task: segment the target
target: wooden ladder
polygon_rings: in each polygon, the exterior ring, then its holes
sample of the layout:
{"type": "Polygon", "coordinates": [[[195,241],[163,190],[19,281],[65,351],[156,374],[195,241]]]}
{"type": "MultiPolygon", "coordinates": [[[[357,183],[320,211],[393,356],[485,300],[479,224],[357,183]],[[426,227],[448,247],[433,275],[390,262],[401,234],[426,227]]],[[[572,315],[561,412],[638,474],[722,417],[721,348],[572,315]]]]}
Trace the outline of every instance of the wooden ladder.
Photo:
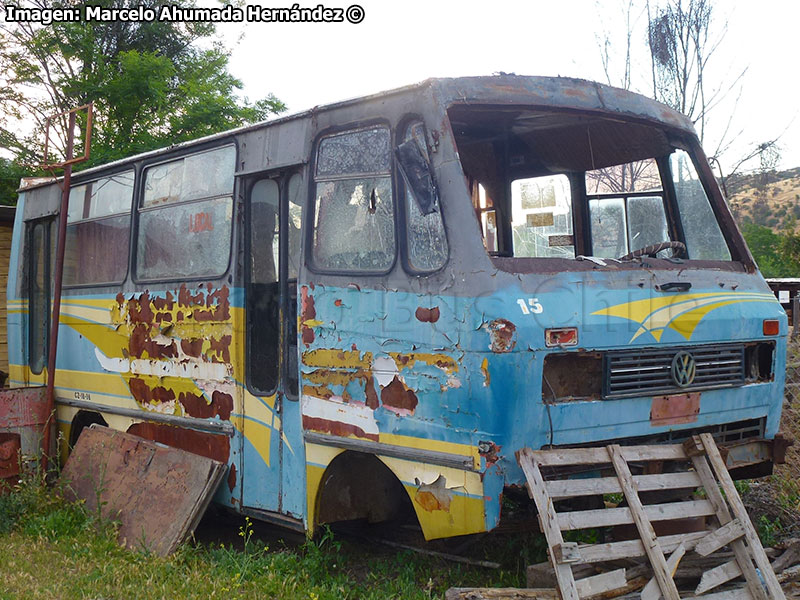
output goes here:
{"type": "Polygon", "coordinates": [[[698,597],[710,600],[786,600],[782,590],[712,436],[702,434],[691,438],[681,445],[608,446],[604,447],[534,451],[525,447],[517,457],[527,479],[529,492],[538,508],[540,526],[548,542],[550,562],[555,572],[558,589],[563,600],[577,600],[632,586],[622,568],[579,579],[574,576],[572,567],[645,556],[654,575],[641,592],[642,600],[681,600],[673,576],[681,559],[689,551],[706,557],[728,545],[732,551],[733,559],[705,572],[693,594],[682,598],[698,597]],[[634,525],[639,539],[606,543],[582,544],[565,541],[561,532],[585,529],[601,529],[620,525],[634,525]],[[610,494],[625,499],[627,506],[578,510],[557,510],[553,501],[610,494]],[[701,517],[714,524],[704,531],[658,536],[652,522],[677,521],[692,517],[701,517]],[[691,500],[644,504],[639,493],[671,490],[696,490],[691,500]],[[568,480],[565,470],[580,466],[605,476],[568,480]],[[744,577],[744,587],[721,592],[706,593],[738,577],[744,577]],[[658,473],[666,462],[669,472],[658,473]]]}

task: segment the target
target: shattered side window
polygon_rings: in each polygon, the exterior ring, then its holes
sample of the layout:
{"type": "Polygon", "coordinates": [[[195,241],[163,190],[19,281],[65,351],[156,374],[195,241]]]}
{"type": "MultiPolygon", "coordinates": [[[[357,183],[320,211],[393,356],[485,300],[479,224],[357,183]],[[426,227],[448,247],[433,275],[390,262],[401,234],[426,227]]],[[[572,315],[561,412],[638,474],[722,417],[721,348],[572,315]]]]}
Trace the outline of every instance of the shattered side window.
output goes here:
{"type": "Polygon", "coordinates": [[[515,180],[511,185],[512,211],[513,257],[551,257],[574,258],[575,253],[571,207],[571,195],[570,182],[566,175],[555,175],[515,180]]]}
{"type": "Polygon", "coordinates": [[[221,276],[227,269],[230,255],[233,203],[232,197],[235,161],[235,146],[226,146],[148,168],[144,178],[144,192],[140,209],[136,261],[136,274],[139,279],[154,280],[221,276]]]}
{"type": "Polygon", "coordinates": [[[384,126],[371,129],[340,134],[323,139],[319,146],[315,176],[315,206],[313,244],[314,264],[322,269],[348,271],[385,271],[394,263],[396,247],[391,175],[390,130],[384,126]]]}
{"type": "MultiPolygon", "coordinates": [[[[410,185],[406,185],[405,196],[407,227],[408,261],[415,270],[428,272],[438,270],[446,263],[448,256],[448,245],[440,207],[436,205],[434,211],[424,215],[410,185]]],[[[426,158],[428,157],[426,137],[423,122],[414,122],[407,127],[404,141],[416,140],[426,158]]]]}
{"type": "Polygon", "coordinates": [[[685,151],[678,149],[670,157],[670,164],[680,216],[686,242],[688,257],[692,259],[731,261],[731,255],[707,196],[690,157],[685,151]]]}
{"type": "Polygon", "coordinates": [[[235,157],[235,146],[226,146],[221,148],[184,157],[177,160],[153,166],[146,170],[142,207],[146,208],[158,205],[216,196],[233,194],[233,177],[235,157]]]}

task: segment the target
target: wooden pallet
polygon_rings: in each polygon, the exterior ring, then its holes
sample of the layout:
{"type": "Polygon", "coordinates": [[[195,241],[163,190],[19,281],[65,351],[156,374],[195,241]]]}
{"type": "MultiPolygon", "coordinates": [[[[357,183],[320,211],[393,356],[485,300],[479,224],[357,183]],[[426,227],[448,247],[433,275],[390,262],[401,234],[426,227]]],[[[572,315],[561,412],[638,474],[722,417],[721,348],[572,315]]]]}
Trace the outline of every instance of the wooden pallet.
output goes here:
{"type": "Polygon", "coordinates": [[[702,433],[681,445],[621,446],[535,451],[526,448],[519,452],[518,459],[527,479],[529,492],[538,507],[540,526],[547,539],[550,561],[555,572],[558,589],[563,600],[576,600],[630,587],[624,567],[576,580],[573,568],[582,565],[639,557],[646,557],[653,575],[640,594],[643,600],[681,600],[673,576],[682,557],[691,551],[706,557],[727,545],[732,550],[734,559],[705,571],[693,594],[682,598],[700,597],[709,600],[786,600],[782,590],[712,436],[702,433]],[[634,525],[638,539],[591,544],[566,543],[561,532],[586,529],[602,529],[622,525],[634,525]],[[610,494],[624,498],[626,506],[583,510],[557,510],[554,501],[610,494]],[[684,520],[689,517],[701,517],[711,524],[705,531],[657,536],[652,523],[684,520]],[[697,490],[689,501],[643,503],[641,492],[667,492],[676,490],[697,490]],[[568,479],[564,476],[543,476],[556,468],[579,466],[612,475],[583,479],[568,479]],[[739,577],[744,578],[744,588],[707,593],[739,577]],[[670,467],[666,473],[659,472],[665,463],[670,467]]]}

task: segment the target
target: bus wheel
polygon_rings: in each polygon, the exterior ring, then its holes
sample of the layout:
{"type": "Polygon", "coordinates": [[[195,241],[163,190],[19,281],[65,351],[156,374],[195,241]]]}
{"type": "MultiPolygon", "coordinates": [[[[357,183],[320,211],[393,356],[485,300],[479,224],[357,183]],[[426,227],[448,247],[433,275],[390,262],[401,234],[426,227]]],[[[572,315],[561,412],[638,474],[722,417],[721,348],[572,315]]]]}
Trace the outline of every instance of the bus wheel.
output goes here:
{"type": "Polygon", "coordinates": [[[358,452],[348,451],[336,457],[327,468],[320,485],[317,519],[317,524],[359,520],[373,523],[404,519],[415,515],[411,501],[404,487],[392,471],[375,456],[358,452]]]}
{"type": "Polygon", "coordinates": [[[93,424],[97,424],[108,427],[106,420],[98,413],[94,412],[81,410],[76,414],[71,423],[69,441],[69,448],[73,449],[83,429],[93,424]]]}

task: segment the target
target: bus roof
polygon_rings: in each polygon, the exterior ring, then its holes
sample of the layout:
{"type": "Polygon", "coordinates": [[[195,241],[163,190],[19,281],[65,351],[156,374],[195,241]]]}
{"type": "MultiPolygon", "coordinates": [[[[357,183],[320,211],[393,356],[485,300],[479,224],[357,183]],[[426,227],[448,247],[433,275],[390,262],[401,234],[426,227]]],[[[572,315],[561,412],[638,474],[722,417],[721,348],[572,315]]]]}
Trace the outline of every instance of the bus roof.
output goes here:
{"type": "MultiPolygon", "coordinates": [[[[431,88],[446,106],[457,104],[494,104],[508,107],[519,106],[558,109],[575,109],[595,112],[619,114],[660,124],[695,134],[694,128],[689,118],[663,104],[637,93],[587,80],[564,77],[522,76],[511,74],[452,78],[431,78],[421,82],[369,95],[318,106],[304,111],[274,118],[139,154],[77,172],[73,175],[82,179],[85,175],[160,155],[181,148],[186,148],[229,136],[310,116],[318,113],[356,104],[369,102],[396,95],[415,93],[425,88],[431,88]]],[[[49,185],[62,178],[23,178],[18,192],[49,185]]]]}

